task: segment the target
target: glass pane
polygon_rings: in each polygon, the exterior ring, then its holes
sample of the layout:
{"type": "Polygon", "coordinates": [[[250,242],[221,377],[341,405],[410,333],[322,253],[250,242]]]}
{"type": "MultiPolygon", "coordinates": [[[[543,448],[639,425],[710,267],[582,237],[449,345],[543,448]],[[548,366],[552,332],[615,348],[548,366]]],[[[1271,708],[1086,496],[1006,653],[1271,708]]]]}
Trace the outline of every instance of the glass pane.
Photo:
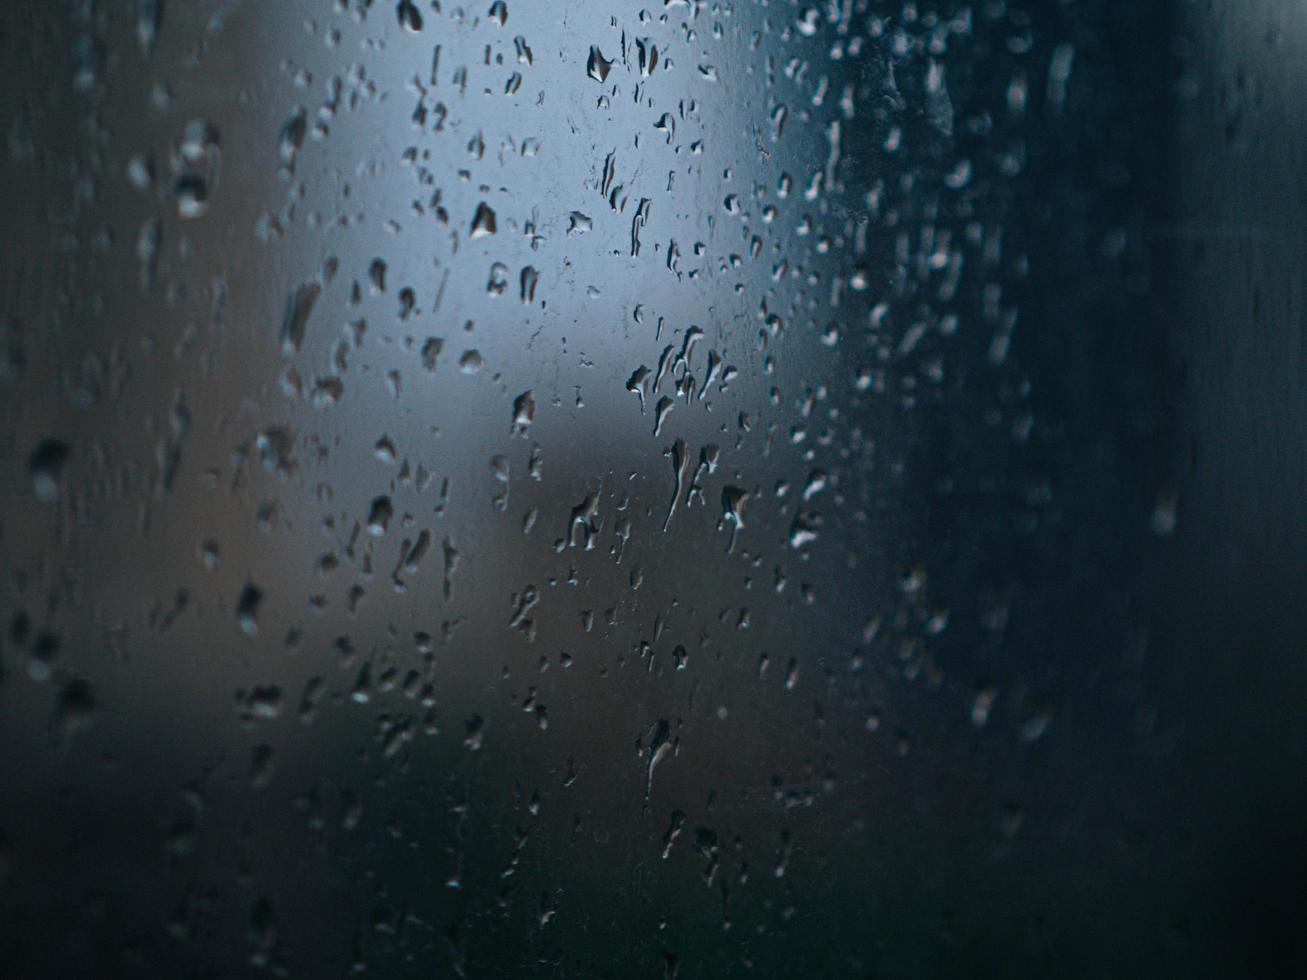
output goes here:
{"type": "Polygon", "coordinates": [[[1303,118],[1299,108],[1307,13],[1292,1],[646,0],[642,3],[412,0],[9,0],[0,11],[5,238],[0,273],[0,771],[0,956],[10,977],[319,977],[1282,976],[1304,967],[1304,595],[1303,118]]]}

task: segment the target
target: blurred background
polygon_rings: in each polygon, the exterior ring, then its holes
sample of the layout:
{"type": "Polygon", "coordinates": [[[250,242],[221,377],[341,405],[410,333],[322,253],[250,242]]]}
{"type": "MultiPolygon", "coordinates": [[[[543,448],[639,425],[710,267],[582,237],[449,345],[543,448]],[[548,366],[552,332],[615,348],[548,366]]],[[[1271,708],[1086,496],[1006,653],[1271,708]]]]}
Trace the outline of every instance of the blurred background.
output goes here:
{"type": "Polygon", "coordinates": [[[1307,351],[1304,346],[1307,6],[1292,0],[646,0],[641,3],[412,0],[9,0],[0,11],[0,213],[0,957],[6,977],[1282,977],[1307,972],[1307,351]]]}

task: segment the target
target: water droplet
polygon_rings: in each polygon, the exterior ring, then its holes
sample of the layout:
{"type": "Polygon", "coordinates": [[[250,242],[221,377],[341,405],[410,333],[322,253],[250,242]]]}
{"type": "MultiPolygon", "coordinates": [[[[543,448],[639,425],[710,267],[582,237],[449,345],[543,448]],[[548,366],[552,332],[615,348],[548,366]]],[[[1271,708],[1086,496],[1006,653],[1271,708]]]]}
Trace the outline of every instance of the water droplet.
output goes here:
{"type": "Polygon", "coordinates": [[[484,201],[478,204],[471,226],[470,233],[472,239],[496,234],[496,213],[484,201]]]}
{"type": "Polygon", "coordinates": [[[743,517],[743,512],[749,498],[748,492],[736,486],[728,485],[722,489],[721,501],[723,513],[723,520],[731,524],[732,528],[727,550],[728,553],[733,552],[736,537],[739,531],[744,529],[745,525],[743,517]]]}
{"type": "Polygon", "coordinates": [[[369,533],[375,536],[381,536],[385,534],[393,514],[393,506],[390,498],[384,495],[375,498],[370,507],[367,524],[369,533]]]}
{"type": "Polygon", "coordinates": [[[429,337],[424,342],[420,354],[423,367],[429,372],[435,373],[438,358],[443,349],[443,339],[435,337],[429,337]]]}
{"type": "Polygon", "coordinates": [[[603,84],[612,68],[612,62],[605,59],[598,46],[591,45],[589,52],[586,68],[589,77],[603,84]]]}
{"type": "Polygon", "coordinates": [[[522,269],[520,276],[520,297],[523,304],[531,304],[534,300],[535,292],[539,277],[538,271],[533,266],[527,266],[522,269]]]}
{"type": "Polygon", "coordinates": [[[321,285],[315,281],[309,281],[298,286],[288,299],[281,329],[281,342],[283,354],[288,356],[299,352],[305,338],[309,317],[316,302],[321,293],[321,285]]]}
{"type": "Polygon", "coordinates": [[[375,258],[369,265],[369,279],[372,289],[379,293],[384,293],[386,289],[387,262],[379,258],[375,258]]]}
{"type": "Polygon", "coordinates": [[[29,457],[29,474],[32,478],[37,498],[44,502],[52,502],[59,496],[62,470],[70,455],[71,449],[68,443],[55,439],[44,439],[29,457]]]}
{"type": "Polygon", "coordinates": [[[532,392],[528,390],[517,396],[513,404],[513,420],[511,430],[513,434],[524,433],[531,426],[534,420],[535,404],[532,392]]]}
{"type": "Polygon", "coordinates": [[[249,636],[254,636],[258,631],[258,615],[264,592],[251,582],[247,582],[242,589],[237,604],[237,619],[241,629],[249,636]]]}
{"type": "Polygon", "coordinates": [[[400,0],[397,9],[398,20],[402,28],[409,33],[415,34],[420,33],[423,27],[423,19],[420,11],[416,5],[409,0],[400,0]]]}

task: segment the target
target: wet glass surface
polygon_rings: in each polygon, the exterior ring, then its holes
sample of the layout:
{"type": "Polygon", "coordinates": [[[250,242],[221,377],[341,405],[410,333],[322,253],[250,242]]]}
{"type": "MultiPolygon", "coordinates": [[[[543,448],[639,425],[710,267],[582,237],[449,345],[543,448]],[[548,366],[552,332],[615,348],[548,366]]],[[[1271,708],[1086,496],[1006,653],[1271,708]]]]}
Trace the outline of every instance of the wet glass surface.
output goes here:
{"type": "Polygon", "coordinates": [[[1279,975],[1302,963],[1304,618],[1303,121],[1295,72],[1307,54],[1307,16],[1294,2],[581,2],[10,0],[0,14],[5,235],[0,278],[0,953],[9,976],[768,977],[1279,975]]]}

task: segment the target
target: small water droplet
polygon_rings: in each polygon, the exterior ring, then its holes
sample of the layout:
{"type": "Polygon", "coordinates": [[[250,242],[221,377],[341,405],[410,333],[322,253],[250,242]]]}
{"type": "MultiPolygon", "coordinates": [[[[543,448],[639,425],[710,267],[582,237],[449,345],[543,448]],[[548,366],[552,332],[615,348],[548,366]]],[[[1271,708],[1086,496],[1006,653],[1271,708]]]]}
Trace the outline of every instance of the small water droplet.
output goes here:
{"type": "Polygon", "coordinates": [[[70,447],[67,443],[57,439],[47,439],[42,441],[29,457],[29,473],[33,481],[36,495],[43,502],[52,502],[59,496],[61,473],[70,455],[70,447]]]}
{"type": "Polygon", "coordinates": [[[258,631],[258,615],[263,596],[263,591],[251,582],[246,582],[240,594],[237,605],[237,619],[242,630],[249,636],[254,636],[258,631]]]}
{"type": "Polygon", "coordinates": [[[420,33],[424,25],[421,13],[417,6],[409,0],[401,0],[397,8],[397,17],[402,28],[408,32],[414,34],[420,33]]]}
{"type": "Polygon", "coordinates": [[[321,293],[321,285],[315,281],[309,281],[298,286],[288,299],[281,332],[282,353],[288,356],[299,352],[305,338],[309,317],[316,302],[321,293]]]}
{"type": "Polygon", "coordinates": [[[519,395],[513,402],[513,420],[511,432],[515,434],[524,433],[532,424],[534,419],[535,403],[532,392],[528,390],[519,395]]]}
{"type": "Polygon", "coordinates": [[[496,212],[487,204],[481,201],[476,208],[470,231],[471,238],[477,238],[496,234],[497,229],[496,212]]]}
{"type": "Polygon", "coordinates": [[[368,532],[374,536],[381,536],[385,534],[393,514],[393,506],[389,496],[379,496],[373,500],[369,511],[368,522],[368,532]]]}

